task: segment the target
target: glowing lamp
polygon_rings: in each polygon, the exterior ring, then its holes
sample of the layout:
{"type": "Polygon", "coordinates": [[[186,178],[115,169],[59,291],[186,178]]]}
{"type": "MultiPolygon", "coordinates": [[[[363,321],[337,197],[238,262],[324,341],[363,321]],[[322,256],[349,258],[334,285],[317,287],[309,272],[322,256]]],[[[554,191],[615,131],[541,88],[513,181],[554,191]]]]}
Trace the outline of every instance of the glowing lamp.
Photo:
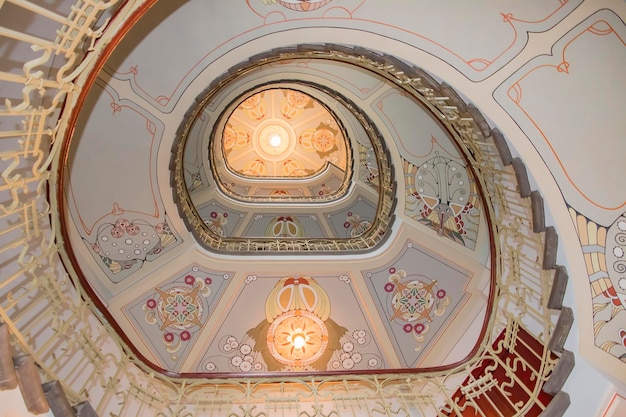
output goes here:
{"type": "Polygon", "coordinates": [[[292,336],[292,341],[293,345],[296,349],[300,349],[303,348],[306,342],[305,336],[301,333],[296,334],[292,336]]]}

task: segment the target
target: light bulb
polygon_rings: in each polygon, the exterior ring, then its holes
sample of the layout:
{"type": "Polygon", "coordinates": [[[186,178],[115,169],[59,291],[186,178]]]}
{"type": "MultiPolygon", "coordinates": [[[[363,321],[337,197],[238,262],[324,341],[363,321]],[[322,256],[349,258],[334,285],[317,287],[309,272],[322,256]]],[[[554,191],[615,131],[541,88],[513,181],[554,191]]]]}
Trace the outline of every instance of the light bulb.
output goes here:
{"type": "Polygon", "coordinates": [[[281,136],[277,134],[274,134],[270,136],[269,141],[270,146],[275,147],[281,146],[282,140],[281,136]]]}
{"type": "Polygon", "coordinates": [[[305,345],[305,339],[304,335],[300,334],[293,335],[292,342],[295,348],[300,349],[305,345]]]}

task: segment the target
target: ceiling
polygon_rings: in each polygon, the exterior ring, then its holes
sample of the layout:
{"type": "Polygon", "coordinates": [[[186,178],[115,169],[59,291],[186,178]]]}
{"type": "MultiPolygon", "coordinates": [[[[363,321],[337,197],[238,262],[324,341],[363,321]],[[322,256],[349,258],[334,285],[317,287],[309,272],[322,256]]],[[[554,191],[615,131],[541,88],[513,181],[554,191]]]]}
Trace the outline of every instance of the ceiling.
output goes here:
{"type": "MultiPolygon", "coordinates": [[[[623,268],[624,195],[623,191],[624,119],[620,114],[625,87],[622,70],[626,64],[626,3],[618,1],[532,1],[509,4],[399,0],[390,4],[369,0],[275,0],[159,2],[137,22],[124,21],[130,14],[108,21],[115,14],[107,11],[95,26],[106,30],[87,34],[96,47],[74,73],[69,65],[77,57],[31,50],[34,38],[14,42],[12,30],[49,40],[62,39],[54,12],[66,17],[74,1],[31,0],[2,3],[2,44],[3,96],[7,97],[3,122],[7,136],[0,144],[5,153],[4,192],[19,209],[34,208],[24,185],[29,173],[50,174],[50,184],[56,186],[55,172],[40,171],[49,165],[37,148],[27,152],[23,138],[51,139],[50,159],[57,155],[71,108],[83,109],[69,147],[70,165],[62,168],[62,194],[47,196],[62,207],[63,239],[75,264],[64,263],[71,275],[76,268],[92,298],[126,341],[152,368],[174,374],[224,376],[284,367],[276,346],[259,351],[259,336],[297,322],[296,311],[316,334],[323,334],[330,356],[292,366],[347,370],[447,365],[467,355],[486,315],[479,308],[489,292],[489,252],[484,205],[475,206],[480,217],[473,249],[448,232],[441,236],[437,216],[406,211],[415,187],[402,175],[412,169],[419,176],[419,158],[405,167],[403,143],[426,145],[426,141],[398,140],[427,132],[403,106],[395,106],[393,113],[403,114],[402,123],[386,121],[383,91],[404,96],[362,67],[347,76],[332,73],[341,63],[334,60],[319,71],[295,63],[289,71],[298,77],[324,73],[308,94],[315,97],[328,82],[338,84],[332,90],[351,93],[363,115],[378,115],[376,123],[391,155],[395,202],[385,225],[386,237],[346,256],[301,251],[314,245],[294,245],[291,253],[278,253],[269,241],[253,254],[212,249],[207,242],[217,241],[230,248],[241,239],[260,242],[268,232],[325,236],[342,230],[342,224],[306,217],[326,204],[292,204],[292,216],[278,215],[276,206],[319,190],[283,182],[279,194],[271,187],[219,189],[194,190],[212,180],[211,164],[182,178],[183,186],[172,186],[172,146],[214,79],[229,73],[242,80],[240,69],[262,61],[284,48],[356,45],[348,54],[378,51],[376,75],[397,57],[428,70],[440,95],[427,98],[457,105],[472,101],[483,112],[487,129],[496,125],[528,169],[530,187],[540,191],[546,205],[546,224],[554,224],[559,236],[558,260],[571,274],[565,304],[575,307],[575,325],[565,347],[575,352],[577,364],[565,388],[571,394],[573,414],[593,415],[599,403],[586,401],[623,388],[625,348],[624,318],[626,302],[623,268]],[[434,300],[442,288],[451,300],[444,315],[426,318],[395,317],[393,298],[399,288],[429,291],[424,286],[404,284],[431,279],[442,270],[470,283],[463,289],[463,303],[438,280],[434,300]],[[87,73],[108,44],[116,47],[92,85],[87,73]],[[185,317],[169,316],[175,297],[184,294],[192,301],[185,317]],[[9,105],[43,103],[41,120],[9,105]],[[57,96],[36,81],[64,74],[57,96]],[[262,216],[266,226],[255,229],[248,213],[262,216]],[[21,64],[35,58],[44,76],[21,64]],[[117,30],[137,23],[121,42],[117,30]],[[47,129],[7,138],[45,123],[47,129]],[[58,101],[68,97],[57,127],[58,101]],[[186,191],[190,195],[187,215],[180,205],[186,191]],[[199,234],[190,224],[193,220],[208,227],[199,234]],[[44,6],[43,14],[32,14],[33,4],[44,6]],[[79,89],[90,84],[86,103],[79,89]],[[228,209],[244,215],[235,223],[228,209]],[[392,131],[407,122],[407,131],[392,131]],[[605,375],[623,383],[618,388],[605,375]],[[414,271],[405,278],[398,270],[414,271]],[[19,147],[19,157],[7,158],[19,147]]],[[[21,311],[13,296],[22,290],[18,281],[6,285],[22,263],[24,251],[2,269],[8,303],[21,311]]],[[[354,160],[367,161],[367,175],[377,177],[376,154],[351,142],[354,160]]],[[[377,189],[357,175],[364,172],[359,164],[347,184],[365,194],[377,189]]],[[[362,120],[350,112],[339,114],[346,125],[358,130],[362,120]]],[[[418,192],[425,214],[436,201],[418,192]]],[[[26,335],[48,336],[50,329],[38,333],[26,319],[26,335]]],[[[455,142],[446,133],[437,139],[437,147],[455,142]]],[[[209,160],[210,154],[197,160],[180,158],[186,166],[209,160]]],[[[355,203],[349,195],[327,206],[355,203]]],[[[65,364],[52,354],[53,365],[65,372],[65,364]]],[[[245,87],[230,100],[217,100],[225,105],[246,93],[245,87]]],[[[20,231],[12,225],[4,236],[9,239],[20,231]]],[[[30,237],[31,226],[24,210],[24,228],[30,237]]],[[[205,155],[207,144],[198,143],[198,155],[205,155]]],[[[39,238],[29,242],[40,256],[39,238]]],[[[453,159],[466,164],[463,152],[457,152],[453,159]]],[[[120,1],[134,11],[138,4],[120,1]]],[[[456,231],[456,222],[442,231],[456,231]]],[[[59,284],[65,271],[58,270],[59,284]]]]}
{"type": "MultiPolygon", "coordinates": [[[[181,375],[222,375],[280,372],[354,372],[449,367],[467,358],[479,344],[490,313],[489,297],[492,290],[490,237],[480,185],[454,132],[440,121],[422,92],[409,92],[375,70],[377,55],[367,65],[355,59],[359,54],[345,48],[354,58],[340,60],[322,52],[313,57],[305,44],[294,50],[274,51],[219,74],[201,57],[207,47],[192,42],[180,51],[198,50],[199,62],[186,64],[196,73],[177,82],[176,96],[150,96],[146,92],[162,73],[148,70],[151,49],[172,25],[188,26],[189,13],[200,4],[191,2],[173,13],[161,2],[149,12],[165,20],[157,27],[136,26],[115,50],[88,93],[68,148],[69,158],[63,176],[66,241],[83,282],[128,346],[153,369],[181,375]],[[276,125],[285,132],[293,130],[292,148],[272,156],[268,138],[259,138],[265,127],[276,125]],[[289,103],[291,92],[298,92],[306,105],[289,103]],[[285,163],[299,159],[292,166],[302,170],[286,172],[285,163]],[[211,246],[228,239],[230,246],[211,246]],[[331,142],[319,142],[320,131],[331,142]],[[260,253],[255,242],[267,242],[260,253]],[[239,141],[224,138],[234,132],[239,141]],[[219,77],[220,83],[201,82],[219,77]],[[260,172],[259,164],[272,165],[260,172]]],[[[285,3],[283,7],[323,7],[322,2],[285,3]]]]}

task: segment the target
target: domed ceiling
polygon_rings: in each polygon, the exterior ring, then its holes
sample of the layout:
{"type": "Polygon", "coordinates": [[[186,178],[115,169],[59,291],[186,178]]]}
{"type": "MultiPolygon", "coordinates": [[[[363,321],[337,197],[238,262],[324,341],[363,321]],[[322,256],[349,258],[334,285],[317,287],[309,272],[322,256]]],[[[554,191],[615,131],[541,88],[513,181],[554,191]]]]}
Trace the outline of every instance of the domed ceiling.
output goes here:
{"type": "MultiPolygon", "coordinates": [[[[308,45],[269,51],[216,75],[208,64],[181,88],[181,97],[167,102],[169,110],[161,113],[146,101],[135,73],[117,65],[136,39],[155,35],[139,27],[122,41],[89,90],[67,151],[67,164],[63,171],[63,223],[73,263],[84,287],[130,349],[151,368],[171,375],[218,376],[296,372],[383,372],[450,367],[469,358],[481,340],[491,312],[492,276],[491,241],[480,180],[476,178],[455,128],[432,103],[446,99],[426,73],[405,86],[393,79],[404,69],[401,61],[340,46],[308,45]]],[[[285,3],[285,7],[321,6],[320,2],[285,3]]]]}

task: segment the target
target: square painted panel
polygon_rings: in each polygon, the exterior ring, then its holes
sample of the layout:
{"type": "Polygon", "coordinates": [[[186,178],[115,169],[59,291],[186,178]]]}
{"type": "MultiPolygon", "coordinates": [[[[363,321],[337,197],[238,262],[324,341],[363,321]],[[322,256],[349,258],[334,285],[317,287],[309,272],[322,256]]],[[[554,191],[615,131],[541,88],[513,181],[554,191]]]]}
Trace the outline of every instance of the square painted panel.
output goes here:
{"type": "Polygon", "coordinates": [[[227,281],[234,273],[209,271],[197,266],[191,266],[128,304],[122,309],[140,337],[143,346],[134,346],[140,353],[144,346],[159,360],[155,365],[170,371],[178,372],[188,353],[196,342],[197,337],[213,311],[213,307],[221,297],[227,285],[227,281]]]}

